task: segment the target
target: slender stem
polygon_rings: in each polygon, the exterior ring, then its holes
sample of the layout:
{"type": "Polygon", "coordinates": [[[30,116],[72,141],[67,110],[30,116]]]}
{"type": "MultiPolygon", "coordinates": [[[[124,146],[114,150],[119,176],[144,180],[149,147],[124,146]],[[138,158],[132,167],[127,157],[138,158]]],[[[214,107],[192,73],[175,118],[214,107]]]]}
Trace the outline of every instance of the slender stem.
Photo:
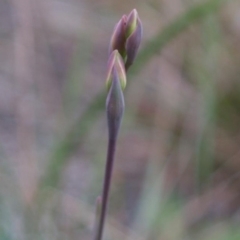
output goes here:
{"type": "Polygon", "coordinates": [[[102,199],[102,203],[100,216],[99,223],[97,229],[96,236],[95,240],[101,240],[103,232],[105,220],[107,207],[108,203],[108,199],[109,191],[111,183],[112,170],[114,161],[115,152],[116,146],[116,142],[117,138],[115,137],[111,138],[109,138],[108,143],[107,161],[105,171],[105,177],[103,186],[102,199]]]}
{"type": "Polygon", "coordinates": [[[113,75],[113,81],[108,94],[106,102],[106,107],[108,126],[109,134],[108,139],[107,162],[106,161],[105,175],[102,194],[102,203],[99,220],[97,224],[95,239],[93,240],[101,240],[102,238],[107,209],[108,199],[109,192],[111,181],[112,172],[115,154],[117,138],[124,110],[124,99],[123,95],[118,76],[114,68],[113,75]]]}

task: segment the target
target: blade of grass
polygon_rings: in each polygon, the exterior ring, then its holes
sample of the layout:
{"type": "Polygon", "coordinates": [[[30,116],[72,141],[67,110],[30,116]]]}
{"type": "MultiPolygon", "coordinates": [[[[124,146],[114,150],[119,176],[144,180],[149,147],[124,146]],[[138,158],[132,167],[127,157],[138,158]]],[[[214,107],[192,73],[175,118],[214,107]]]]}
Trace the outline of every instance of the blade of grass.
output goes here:
{"type": "Polygon", "coordinates": [[[219,55],[218,57],[219,46],[221,39],[221,35],[219,30],[219,26],[214,16],[212,16],[205,19],[203,26],[203,42],[205,50],[203,58],[200,63],[198,58],[195,64],[196,74],[196,78],[199,86],[202,99],[202,108],[200,132],[199,133],[196,154],[196,159],[197,185],[199,191],[209,182],[211,174],[213,170],[214,160],[215,123],[216,113],[216,106],[217,96],[215,80],[218,67],[218,63],[219,55]]]}

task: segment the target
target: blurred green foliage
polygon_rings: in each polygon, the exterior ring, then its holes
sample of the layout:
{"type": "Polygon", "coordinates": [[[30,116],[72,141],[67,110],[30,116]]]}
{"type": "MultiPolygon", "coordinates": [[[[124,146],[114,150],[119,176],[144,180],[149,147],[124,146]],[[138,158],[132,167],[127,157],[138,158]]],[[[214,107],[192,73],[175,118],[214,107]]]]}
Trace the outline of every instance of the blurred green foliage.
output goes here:
{"type": "MultiPolygon", "coordinates": [[[[217,0],[187,2],[174,0],[175,5],[162,1],[136,2],[144,27],[144,43],[134,65],[129,72],[126,94],[126,114],[119,143],[106,235],[106,239],[171,239],[201,239],[232,240],[239,239],[240,233],[238,226],[240,202],[239,191],[239,140],[240,103],[239,80],[239,24],[238,15],[240,7],[237,1],[217,0]]],[[[106,93],[103,89],[109,35],[103,31],[112,28],[117,18],[112,5],[107,1],[92,2],[76,1],[69,3],[54,1],[47,3],[41,11],[38,4],[22,0],[12,5],[7,1],[1,4],[3,24],[0,28],[0,51],[2,56],[13,56],[6,61],[1,59],[2,95],[3,99],[0,106],[1,154],[0,186],[0,239],[45,239],[91,239],[95,210],[94,202],[101,188],[106,147],[106,129],[104,108],[106,93]],[[34,22],[30,23],[20,16],[22,11],[28,19],[31,15],[34,22]],[[20,152],[29,161],[21,162],[20,152]],[[53,19],[40,20],[45,14],[53,19]],[[21,105],[19,99],[32,105],[21,105]],[[109,8],[109,16],[103,16],[109,8]],[[16,14],[16,23],[12,20],[16,14]]],[[[124,3],[121,12],[134,2],[124,3]]]]}

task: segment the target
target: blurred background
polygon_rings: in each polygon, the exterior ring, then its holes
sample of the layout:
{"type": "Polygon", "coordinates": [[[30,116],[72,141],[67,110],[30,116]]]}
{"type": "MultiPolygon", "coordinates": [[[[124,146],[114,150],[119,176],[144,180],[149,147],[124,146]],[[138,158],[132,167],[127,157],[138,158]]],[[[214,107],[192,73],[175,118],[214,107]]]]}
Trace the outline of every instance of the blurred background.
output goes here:
{"type": "Polygon", "coordinates": [[[128,14],[133,8],[137,9],[143,24],[144,32],[139,54],[128,74],[128,82],[125,94],[126,108],[118,141],[117,153],[114,168],[104,240],[191,240],[240,240],[240,80],[240,0],[200,0],[111,0],[0,0],[0,240],[92,240],[96,199],[101,193],[106,158],[107,134],[105,111],[106,90],[105,85],[109,41],[114,27],[123,14],[128,14]]]}

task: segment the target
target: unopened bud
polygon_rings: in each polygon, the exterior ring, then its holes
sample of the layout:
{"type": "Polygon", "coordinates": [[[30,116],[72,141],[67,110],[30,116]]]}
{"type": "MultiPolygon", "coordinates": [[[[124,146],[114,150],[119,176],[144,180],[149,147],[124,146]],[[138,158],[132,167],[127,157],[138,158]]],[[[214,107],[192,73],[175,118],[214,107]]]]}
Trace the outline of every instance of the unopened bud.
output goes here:
{"type": "Polygon", "coordinates": [[[131,66],[136,57],[140,44],[142,37],[142,24],[137,12],[135,8],[129,15],[127,19],[126,32],[127,39],[125,45],[126,52],[127,58],[125,65],[126,66],[126,70],[131,66]]]}
{"type": "Polygon", "coordinates": [[[127,16],[125,15],[123,15],[119,22],[116,25],[112,34],[112,35],[109,48],[109,54],[111,54],[113,50],[118,50],[120,54],[124,59],[126,55],[125,46],[126,39],[125,36],[125,29],[127,18],[127,16]]]}
{"type": "Polygon", "coordinates": [[[137,22],[138,14],[136,9],[133,9],[127,17],[127,19],[125,33],[127,39],[132,33],[135,29],[137,25],[137,22]]]}
{"type": "Polygon", "coordinates": [[[113,79],[113,72],[115,69],[118,78],[120,82],[122,90],[126,87],[126,73],[124,63],[121,56],[118,51],[119,50],[114,50],[110,56],[109,59],[108,63],[107,74],[106,85],[108,90],[110,89],[113,79]]]}
{"type": "Polygon", "coordinates": [[[137,11],[136,9],[133,9],[128,16],[124,15],[122,17],[115,27],[111,38],[109,50],[109,55],[113,52],[111,51],[117,50],[121,56],[125,64],[125,70],[127,71],[129,67],[133,64],[133,62],[135,59],[139,48],[142,37],[142,24],[137,11]]]}
{"type": "Polygon", "coordinates": [[[106,101],[106,107],[108,123],[109,132],[109,136],[112,140],[113,139],[117,136],[124,110],[124,99],[122,89],[119,78],[115,67],[113,70],[113,77],[111,86],[108,92],[108,95],[106,101]]]}

